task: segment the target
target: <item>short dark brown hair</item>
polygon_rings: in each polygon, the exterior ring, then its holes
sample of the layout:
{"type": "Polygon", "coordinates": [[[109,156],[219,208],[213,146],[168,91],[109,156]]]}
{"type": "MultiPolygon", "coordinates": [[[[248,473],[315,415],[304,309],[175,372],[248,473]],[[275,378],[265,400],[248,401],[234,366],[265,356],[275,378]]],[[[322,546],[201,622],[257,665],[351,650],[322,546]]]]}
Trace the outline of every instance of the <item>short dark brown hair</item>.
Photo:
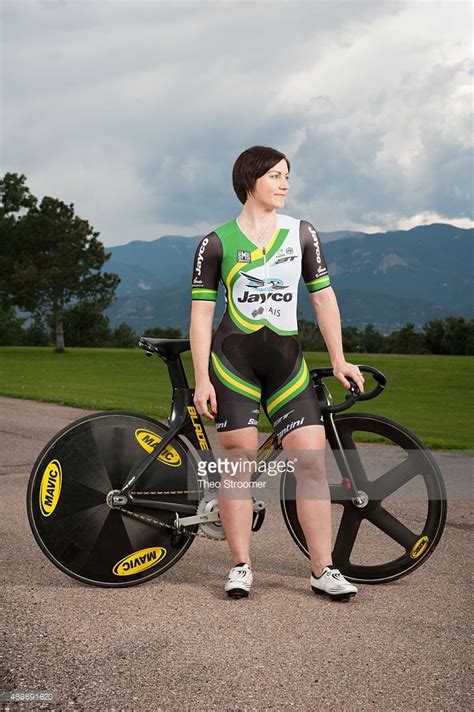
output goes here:
{"type": "Polygon", "coordinates": [[[290,168],[290,163],[286,155],[279,151],[270,147],[256,145],[247,149],[240,154],[234,164],[232,174],[233,187],[240,202],[244,205],[249,195],[253,190],[257,180],[283,159],[287,162],[289,172],[290,168]]]}

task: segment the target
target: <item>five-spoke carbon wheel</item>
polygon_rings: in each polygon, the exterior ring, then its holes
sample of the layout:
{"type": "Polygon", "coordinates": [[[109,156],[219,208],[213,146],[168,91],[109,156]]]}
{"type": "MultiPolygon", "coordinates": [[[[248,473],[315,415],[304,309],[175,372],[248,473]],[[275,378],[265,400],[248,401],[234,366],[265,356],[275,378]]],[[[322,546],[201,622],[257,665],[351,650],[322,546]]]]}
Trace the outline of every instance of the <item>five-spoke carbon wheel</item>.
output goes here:
{"type": "MultiPolygon", "coordinates": [[[[333,562],[347,578],[356,583],[383,583],[395,580],[409,573],[419,566],[431,555],[439,541],[445,525],[447,506],[445,485],[436,461],[420,440],[406,428],[383,416],[360,413],[334,415],[334,422],[341,445],[341,452],[351,466],[359,497],[350,499],[343,484],[332,484],[329,476],[334,533],[333,562]],[[385,442],[381,445],[355,442],[353,435],[358,432],[373,433],[382,437],[385,442]]],[[[295,475],[287,471],[281,478],[281,505],[286,525],[299,548],[309,557],[306,540],[297,515],[295,475]]]]}

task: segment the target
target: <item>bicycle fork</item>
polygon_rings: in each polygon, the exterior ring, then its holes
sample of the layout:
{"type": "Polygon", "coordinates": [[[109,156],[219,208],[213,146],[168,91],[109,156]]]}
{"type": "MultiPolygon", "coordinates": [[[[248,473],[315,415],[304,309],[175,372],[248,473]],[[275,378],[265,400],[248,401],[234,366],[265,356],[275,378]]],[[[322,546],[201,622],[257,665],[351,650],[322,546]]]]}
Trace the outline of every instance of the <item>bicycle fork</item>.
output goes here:
{"type": "Polygon", "coordinates": [[[345,448],[341,441],[336,427],[334,421],[334,417],[332,413],[324,414],[326,430],[326,436],[331,448],[340,471],[342,479],[342,486],[346,494],[346,498],[351,500],[356,507],[363,508],[368,504],[369,498],[366,492],[358,489],[355,481],[354,474],[359,475],[360,473],[359,481],[364,481],[364,469],[361,461],[356,449],[352,448],[345,448]]]}

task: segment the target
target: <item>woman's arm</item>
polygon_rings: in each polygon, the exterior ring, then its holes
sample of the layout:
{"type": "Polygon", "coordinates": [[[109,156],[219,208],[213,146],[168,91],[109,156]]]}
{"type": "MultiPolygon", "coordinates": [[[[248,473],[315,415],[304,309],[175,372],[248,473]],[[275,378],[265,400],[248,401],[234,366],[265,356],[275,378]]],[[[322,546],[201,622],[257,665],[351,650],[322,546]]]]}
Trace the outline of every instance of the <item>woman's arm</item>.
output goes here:
{"type": "Polygon", "coordinates": [[[204,301],[192,300],[191,319],[189,334],[195,379],[195,385],[194,402],[199,413],[214,420],[214,416],[209,412],[207,404],[210,400],[212,411],[217,412],[217,403],[215,391],[209,379],[209,361],[212,337],[212,326],[216,303],[212,301],[204,301]]]}
{"type": "Polygon", "coordinates": [[[334,376],[348,389],[350,385],[345,376],[352,377],[363,394],[364,390],[364,379],[357,366],[346,362],[343,351],[341,322],[340,313],[335,293],[332,287],[328,286],[323,289],[309,294],[310,301],[320,330],[329,352],[331,363],[333,367],[334,376]]]}
{"type": "Polygon", "coordinates": [[[333,367],[337,366],[345,362],[342,341],[342,331],[340,313],[334,289],[330,286],[316,292],[309,294],[310,301],[320,330],[329,352],[331,363],[333,367]]]}

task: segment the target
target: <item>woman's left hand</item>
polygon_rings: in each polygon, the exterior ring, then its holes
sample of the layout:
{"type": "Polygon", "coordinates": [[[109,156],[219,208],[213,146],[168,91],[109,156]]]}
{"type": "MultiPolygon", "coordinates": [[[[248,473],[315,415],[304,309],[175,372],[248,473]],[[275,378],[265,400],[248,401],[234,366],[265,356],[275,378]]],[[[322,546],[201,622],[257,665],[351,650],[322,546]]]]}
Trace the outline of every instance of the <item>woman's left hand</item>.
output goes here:
{"type": "Polygon", "coordinates": [[[346,377],[351,377],[355,382],[362,393],[364,393],[364,378],[357,365],[352,364],[344,361],[336,366],[333,366],[334,377],[338,379],[346,389],[350,389],[350,384],[346,377]]]}

